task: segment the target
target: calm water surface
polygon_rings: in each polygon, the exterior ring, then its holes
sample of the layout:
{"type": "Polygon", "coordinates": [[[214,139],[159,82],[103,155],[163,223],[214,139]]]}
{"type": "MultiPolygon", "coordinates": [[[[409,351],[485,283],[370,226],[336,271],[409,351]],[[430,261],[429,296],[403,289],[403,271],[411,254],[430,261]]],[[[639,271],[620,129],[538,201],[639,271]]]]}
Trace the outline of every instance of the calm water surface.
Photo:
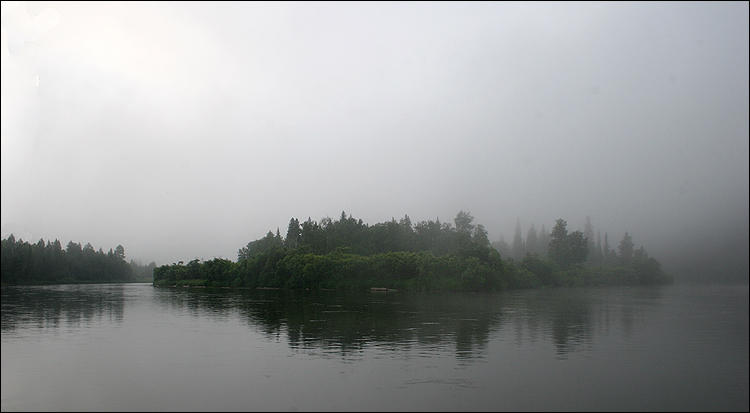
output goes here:
{"type": "Polygon", "coordinates": [[[154,288],[149,283],[2,288],[2,410],[327,410],[591,410],[748,411],[749,295],[747,286],[701,286],[631,287],[516,291],[493,294],[461,293],[355,293],[298,291],[154,288]]]}

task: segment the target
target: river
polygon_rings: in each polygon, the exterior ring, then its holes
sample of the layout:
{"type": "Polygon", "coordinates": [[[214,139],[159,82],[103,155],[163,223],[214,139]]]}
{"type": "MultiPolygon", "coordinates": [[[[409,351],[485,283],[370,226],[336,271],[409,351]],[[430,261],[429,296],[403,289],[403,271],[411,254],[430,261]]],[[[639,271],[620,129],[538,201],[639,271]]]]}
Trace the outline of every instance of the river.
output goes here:
{"type": "Polygon", "coordinates": [[[301,291],[155,288],[149,284],[105,284],[20,287],[2,286],[2,411],[77,410],[106,411],[171,410],[274,411],[469,410],[512,411],[565,410],[748,411],[749,286],[687,285],[506,291],[501,293],[441,293],[301,291]]]}

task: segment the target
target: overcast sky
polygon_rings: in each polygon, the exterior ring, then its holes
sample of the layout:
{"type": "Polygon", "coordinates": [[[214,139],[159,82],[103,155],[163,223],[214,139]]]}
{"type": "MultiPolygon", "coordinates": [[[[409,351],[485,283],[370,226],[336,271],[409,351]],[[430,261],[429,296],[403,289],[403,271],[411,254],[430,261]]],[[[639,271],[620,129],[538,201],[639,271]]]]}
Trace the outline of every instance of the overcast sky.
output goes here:
{"type": "Polygon", "coordinates": [[[748,41],[748,2],[585,3],[392,3],[2,2],[2,237],[87,242],[106,251],[122,243],[129,258],[160,264],[218,257],[236,259],[237,249],[279,227],[283,236],[290,218],[338,218],[342,210],[371,225],[408,214],[413,222],[438,219],[450,223],[460,210],[469,211],[489,232],[490,238],[512,240],[516,222],[550,230],[557,218],[567,219],[569,230],[582,229],[586,217],[616,245],[626,231],[653,256],[672,251],[735,245],[731,259],[748,268],[748,41]]]}

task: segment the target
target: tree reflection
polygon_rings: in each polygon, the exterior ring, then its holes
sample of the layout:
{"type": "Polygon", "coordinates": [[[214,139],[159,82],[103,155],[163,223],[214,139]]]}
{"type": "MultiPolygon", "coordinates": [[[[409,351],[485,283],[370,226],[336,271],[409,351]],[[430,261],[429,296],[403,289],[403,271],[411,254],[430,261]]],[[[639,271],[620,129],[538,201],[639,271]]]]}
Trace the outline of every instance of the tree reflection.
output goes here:
{"type": "Polygon", "coordinates": [[[606,335],[613,326],[627,335],[632,333],[632,325],[647,315],[648,304],[659,305],[662,287],[615,287],[611,288],[581,288],[516,291],[501,293],[359,293],[328,291],[190,289],[157,289],[160,302],[191,316],[226,319],[236,315],[248,325],[272,339],[285,336],[290,347],[297,350],[318,349],[349,355],[374,346],[384,349],[412,348],[450,350],[459,358],[482,357],[492,335],[511,331],[516,334],[518,345],[541,339],[551,342],[558,357],[565,357],[571,352],[587,348],[596,337],[606,335]]]}
{"type": "Polygon", "coordinates": [[[73,327],[78,327],[91,324],[94,320],[104,319],[117,324],[122,323],[124,314],[124,286],[120,284],[102,284],[98,285],[66,285],[44,286],[2,286],[2,332],[12,331],[21,326],[43,329],[51,328],[55,329],[62,326],[73,327]]]}
{"type": "MultiPolygon", "coordinates": [[[[572,352],[589,348],[595,339],[606,336],[613,330],[628,336],[647,320],[650,310],[661,303],[663,287],[643,287],[584,288],[514,291],[499,293],[358,293],[331,291],[243,290],[184,288],[155,288],[154,293],[159,305],[182,316],[207,318],[222,321],[238,318],[250,328],[259,331],[270,339],[286,338],[290,347],[299,350],[320,349],[344,355],[360,352],[369,346],[395,350],[414,348],[452,352],[459,358],[482,358],[493,335],[515,334],[517,346],[538,341],[551,343],[557,356],[563,358],[572,352]]],[[[123,319],[126,299],[123,284],[102,285],[70,285],[35,287],[2,287],[2,332],[12,331],[22,325],[38,328],[80,327],[107,318],[118,325],[123,319]]]]}
{"type": "Polygon", "coordinates": [[[513,324],[519,345],[526,340],[533,340],[541,335],[549,337],[559,358],[563,358],[572,352],[591,345],[595,338],[608,335],[613,326],[617,326],[617,331],[622,331],[627,337],[633,333],[633,324],[638,321],[643,322],[651,307],[660,304],[663,286],[640,286],[639,287],[565,288],[550,290],[537,290],[511,293],[513,298],[510,303],[514,310],[513,324]]]}

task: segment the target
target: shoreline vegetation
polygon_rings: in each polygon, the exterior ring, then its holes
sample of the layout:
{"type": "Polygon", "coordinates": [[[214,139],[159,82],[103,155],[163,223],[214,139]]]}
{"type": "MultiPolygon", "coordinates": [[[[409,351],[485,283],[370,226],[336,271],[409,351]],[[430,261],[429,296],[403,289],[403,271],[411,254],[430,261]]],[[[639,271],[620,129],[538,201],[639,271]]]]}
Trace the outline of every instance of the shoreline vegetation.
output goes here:
{"type": "Polygon", "coordinates": [[[105,254],[100,248],[97,253],[89,243],[84,247],[71,241],[64,250],[58,240],[30,244],[11,235],[2,241],[2,285],[127,282],[152,282],[155,287],[187,287],[210,288],[340,290],[380,292],[407,291],[502,291],[508,289],[621,285],[672,284],[674,277],[661,271],[661,264],[647,254],[643,248],[635,249],[631,237],[626,232],[616,252],[609,247],[606,233],[603,250],[599,237],[593,243],[593,231],[588,220],[585,231],[568,232],[566,220],[558,219],[549,235],[543,228],[538,234],[532,225],[525,243],[521,239],[518,225],[512,251],[503,241],[492,245],[482,224],[474,224],[472,215],[460,210],[452,224],[435,221],[422,221],[413,225],[409,217],[371,225],[355,219],[343,212],[339,219],[324,218],[317,222],[310,219],[301,223],[295,217],[290,220],[285,238],[276,230],[238,250],[237,261],[221,258],[204,261],[198,259],[158,266],[153,262],[146,266],[132,260],[127,264],[122,245],[105,254]]]}
{"type": "Polygon", "coordinates": [[[263,238],[252,241],[238,251],[237,262],[221,257],[206,261],[196,260],[160,266],[154,269],[154,286],[332,290],[384,292],[395,291],[500,291],[508,289],[583,286],[671,284],[674,277],[663,272],[659,261],[648,256],[643,248],[635,249],[631,237],[626,232],[616,252],[610,249],[605,234],[605,250],[593,243],[591,229],[587,227],[588,236],[579,231],[568,233],[566,220],[558,219],[550,235],[542,232],[543,241],[538,242],[547,252],[543,255],[536,251],[526,251],[522,259],[504,258],[489,241],[487,232],[481,224],[474,224],[472,215],[460,210],[452,224],[435,221],[423,221],[413,225],[409,217],[371,225],[366,224],[342,212],[339,219],[324,218],[318,222],[309,219],[301,224],[295,217],[290,220],[285,237],[271,231],[263,238]]]}
{"type": "Polygon", "coordinates": [[[126,262],[124,248],[121,244],[105,253],[100,247],[97,252],[89,242],[83,248],[80,243],[70,241],[64,250],[59,240],[52,241],[40,239],[37,243],[31,244],[22,239],[16,240],[13,233],[1,241],[0,278],[2,285],[37,285],[148,282],[153,281],[153,270],[157,265],[153,262],[147,265],[134,261],[126,262]]]}

